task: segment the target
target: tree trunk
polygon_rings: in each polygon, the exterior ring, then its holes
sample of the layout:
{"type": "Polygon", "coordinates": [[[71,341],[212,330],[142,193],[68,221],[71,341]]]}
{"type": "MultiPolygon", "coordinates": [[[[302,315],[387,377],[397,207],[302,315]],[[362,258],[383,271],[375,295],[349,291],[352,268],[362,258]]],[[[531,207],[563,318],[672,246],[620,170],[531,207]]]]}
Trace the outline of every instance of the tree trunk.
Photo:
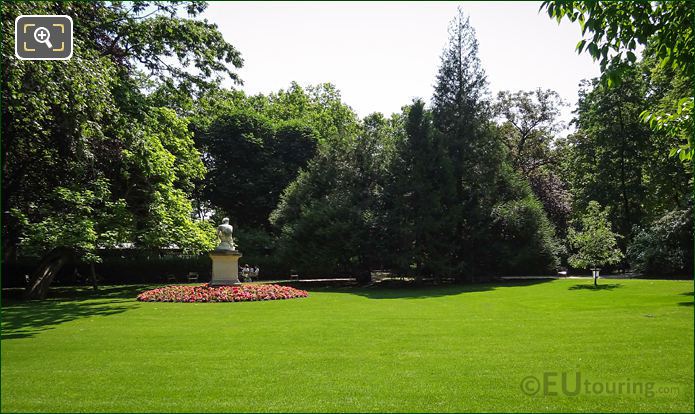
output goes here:
{"type": "Polygon", "coordinates": [[[97,277],[96,276],[95,269],[95,265],[94,263],[90,263],[90,276],[94,292],[98,291],[97,277]]]}
{"type": "Polygon", "coordinates": [[[73,251],[67,248],[62,247],[54,249],[44,256],[36,270],[31,275],[29,281],[29,287],[25,290],[24,297],[27,299],[45,299],[50,285],[53,279],[63,267],[66,264],[73,260],[73,251]]]}

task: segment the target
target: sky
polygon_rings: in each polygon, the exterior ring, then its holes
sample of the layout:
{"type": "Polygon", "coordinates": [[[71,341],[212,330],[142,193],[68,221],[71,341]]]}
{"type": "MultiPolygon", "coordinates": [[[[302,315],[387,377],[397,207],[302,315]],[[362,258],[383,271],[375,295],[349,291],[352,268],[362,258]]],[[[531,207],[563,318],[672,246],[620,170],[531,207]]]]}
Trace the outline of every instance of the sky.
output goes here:
{"type": "Polygon", "coordinates": [[[377,111],[388,115],[399,110],[415,98],[430,100],[442,50],[447,43],[447,23],[454,17],[459,5],[469,17],[479,42],[479,56],[488,78],[490,91],[494,94],[502,90],[554,89],[571,105],[563,110],[563,118],[568,121],[577,100],[579,80],[599,76],[599,65],[587,54],[577,55],[574,49],[581,36],[579,25],[564,21],[559,25],[544,12],[538,13],[540,2],[232,2],[211,2],[203,17],[218,25],[225,39],[240,51],[245,63],[238,73],[245,84],[240,88],[250,94],[267,93],[287,88],[293,80],[303,86],[327,82],[335,84],[342,93],[343,100],[362,117],[377,111]]]}

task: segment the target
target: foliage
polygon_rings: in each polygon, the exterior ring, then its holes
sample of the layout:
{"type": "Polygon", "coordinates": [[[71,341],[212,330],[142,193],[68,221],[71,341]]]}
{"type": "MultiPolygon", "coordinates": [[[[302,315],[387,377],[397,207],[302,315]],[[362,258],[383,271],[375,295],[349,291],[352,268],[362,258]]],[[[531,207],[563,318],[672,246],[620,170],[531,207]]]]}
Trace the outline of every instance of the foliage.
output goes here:
{"type": "MultiPolygon", "coordinates": [[[[196,141],[205,154],[205,160],[209,173],[196,190],[198,205],[215,212],[215,217],[227,215],[244,226],[270,232],[268,217],[277,204],[281,193],[315,154],[319,144],[338,134],[355,133],[358,121],[355,113],[341,101],[339,92],[331,83],[303,88],[293,82],[289,89],[266,95],[247,96],[240,92],[220,92],[208,93],[196,101],[192,118],[192,128],[196,136],[196,141]]],[[[258,246],[247,246],[254,250],[258,246]]]]}
{"type": "Polygon", "coordinates": [[[499,92],[495,106],[495,111],[503,122],[502,128],[503,141],[508,150],[508,154],[514,167],[525,176],[552,162],[551,145],[555,135],[563,126],[559,120],[560,110],[564,103],[556,91],[538,89],[531,91],[520,91],[513,93],[506,91],[499,92]]]}
{"type": "Polygon", "coordinates": [[[132,217],[128,214],[124,200],[108,201],[108,194],[99,194],[108,191],[107,183],[98,180],[92,189],[81,189],[73,190],[63,187],[58,187],[46,198],[46,204],[39,205],[26,214],[15,207],[11,212],[25,228],[21,241],[25,255],[38,255],[53,248],[61,246],[70,246],[84,255],[84,259],[89,262],[98,262],[101,258],[94,253],[98,246],[113,245],[122,240],[129,240],[132,217]],[[31,222],[27,214],[35,214],[39,220],[31,222]],[[53,208],[56,205],[63,207],[57,215],[53,208]]]}
{"type": "Polygon", "coordinates": [[[439,277],[450,270],[450,251],[449,240],[444,236],[451,228],[451,216],[446,207],[454,197],[455,185],[451,162],[442,135],[433,128],[431,111],[426,110],[423,101],[416,100],[411,106],[406,108],[397,134],[402,136],[396,143],[384,192],[384,206],[386,210],[389,247],[390,267],[402,274],[414,273],[419,276],[425,275],[439,277]]]}
{"type": "Polygon", "coordinates": [[[620,82],[626,69],[625,63],[634,64],[638,60],[635,54],[638,44],[646,46],[645,54],[661,68],[669,67],[689,79],[690,86],[685,94],[679,96],[667,111],[645,109],[640,115],[654,130],[665,129],[671,134],[680,138],[684,142],[681,146],[671,151],[672,155],[678,154],[682,161],[692,160],[693,152],[692,140],[693,76],[693,65],[695,61],[695,48],[693,40],[693,20],[695,16],[695,7],[692,1],[662,1],[650,2],[646,1],[624,2],[602,1],[571,1],[555,0],[542,2],[541,9],[545,8],[550,16],[556,18],[559,23],[565,16],[571,21],[578,21],[582,29],[582,34],[591,33],[589,37],[582,40],[576,46],[577,52],[588,51],[595,60],[600,60],[601,69],[608,86],[620,82]]]}
{"type": "Polygon", "coordinates": [[[301,273],[308,274],[338,275],[348,273],[360,275],[368,274],[369,269],[382,268],[384,240],[388,236],[384,230],[381,214],[385,211],[382,207],[386,160],[389,153],[390,122],[377,113],[365,119],[358,136],[335,136],[319,148],[319,152],[284,192],[276,209],[271,216],[271,221],[280,234],[278,253],[301,273]]]}
{"type": "Polygon", "coordinates": [[[558,172],[558,152],[554,150],[556,135],[564,126],[559,120],[560,110],[565,104],[555,91],[539,89],[532,91],[520,91],[513,93],[504,90],[498,94],[494,109],[501,122],[498,131],[506,148],[510,162],[517,172],[528,179],[535,195],[542,203],[549,218],[561,234],[565,234],[571,210],[571,195],[558,172]]]}
{"type": "MultiPolygon", "coordinates": [[[[468,18],[460,11],[452,21],[449,30],[449,41],[443,53],[432,103],[433,125],[443,136],[453,170],[455,197],[444,205],[450,218],[450,233],[444,236],[453,251],[453,258],[448,273],[462,275],[466,279],[472,275],[494,271],[500,260],[516,261],[512,257],[498,258],[490,254],[490,247],[497,244],[506,245],[517,241],[507,239],[491,230],[496,219],[491,213],[499,205],[524,199],[531,194],[528,186],[518,184],[515,172],[510,170],[501,138],[491,123],[493,112],[488,97],[486,78],[477,55],[478,44],[468,18]]],[[[531,226],[525,230],[532,233],[544,231],[540,228],[531,226]]],[[[515,108],[508,107],[504,110],[512,119],[515,108]]],[[[519,163],[523,154],[517,154],[519,163]]],[[[514,254],[514,249],[509,249],[510,254],[514,254]]],[[[539,221],[528,221],[539,225],[539,221]]],[[[546,255],[541,250],[538,255],[546,255]]]]}
{"type": "MultiPolygon", "coordinates": [[[[487,94],[487,79],[478,56],[478,42],[469,19],[459,7],[456,17],[450,22],[448,30],[449,36],[448,43],[442,53],[432,101],[434,120],[437,127],[444,133],[473,134],[484,123],[489,108],[485,99],[487,94]]],[[[454,155],[461,158],[460,151],[454,155]]]]}
{"type": "MultiPolygon", "coordinates": [[[[75,38],[82,48],[95,50],[108,57],[131,76],[143,67],[161,86],[182,91],[184,95],[218,86],[221,76],[226,76],[236,82],[241,81],[229,65],[239,68],[243,63],[240,53],[222,37],[216,26],[204,20],[196,19],[208,8],[205,2],[155,2],[136,1],[132,2],[59,3],[44,6],[54,14],[68,14],[75,18],[75,38]]],[[[35,7],[28,5],[35,12],[35,7]]]]}
{"type": "Polygon", "coordinates": [[[644,64],[645,70],[650,86],[650,110],[643,111],[640,115],[641,119],[649,125],[651,129],[669,140],[671,146],[669,156],[677,156],[689,170],[693,164],[688,162],[693,154],[688,150],[693,147],[692,142],[694,132],[692,115],[693,105],[693,98],[692,93],[694,86],[692,76],[669,66],[664,67],[657,64],[656,60],[645,52],[646,57],[644,64]]]}
{"type": "Polygon", "coordinates": [[[272,119],[286,121],[294,120],[309,125],[317,131],[318,140],[322,141],[332,136],[349,134],[357,131],[358,120],[354,111],[342,101],[340,92],[335,85],[328,83],[313,85],[303,88],[293,81],[288,89],[269,94],[268,96],[258,95],[250,98],[256,108],[272,119]]]}
{"type": "Polygon", "coordinates": [[[464,280],[500,272],[548,271],[556,265],[558,249],[553,228],[529,187],[508,165],[499,136],[492,127],[484,77],[477,55],[477,42],[467,19],[460,13],[450,25],[450,41],[443,55],[431,111],[419,99],[389,120],[376,113],[365,118],[356,134],[334,136],[321,143],[317,154],[284,193],[270,219],[280,232],[279,249],[281,255],[294,263],[300,272],[311,274],[368,274],[370,270],[388,269],[401,274],[454,278],[464,280]]]}
{"type": "Polygon", "coordinates": [[[636,235],[627,250],[627,255],[632,266],[635,271],[657,275],[692,275],[693,269],[693,224],[692,209],[670,211],[646,227],[636,231],[636,235]]]}
{"type": "Polygon", "coordinates": [[[260,270],[260,279],[279,279],[286,278],[292,268],[293,260],[284,260],[276,253],[277,247],[277,237],[272,228],[269,230],[265,227],[259,227],[241,226],[234,229],[234,238],[238,248],[243,254],[240,264],[248,264],[252,266],[259,266],[260,270]]]}
{"type": "Polygon", "coordinates": [[[569,184],[561,178],[561,174],[557,165],[552,168],[545,168],[531,175],[528,179],[533,193],[542,204],[544,210],[550,221],[554,226],[559,236],[564,237],[566,233],[572,213],[572,195],[569,188],[569,184]]]}
{"type": "Polygon", "coordinates": [[[176,88],[186,95],[218,85],[218,74],[237,77],[226,64],[241,65],[237,50],[223,40],[215,26],[193,19],[206,8],[202,3],[123,3],[38,2],[2,4],[3,97],[2,108],[3,227],[3,249],[6,256],[16,253],[19,242],[26,251],[33,252],[58,245],[72,247],[91,260],[97,260],[94,249],[128,241],[151,249],[174,244],[193,251],[210,248],[211,226],[191,221],[189,197],[196,181],[201,179],[205,171],[184,120],[171,110],[151,105],[144,93],[150,88],[176,88]],[[13,56],[13,21],[18,14],[69,14],[75,21],[75,53],[69,61],[20,61],[13,56]],[[178,17],[181,8],[187,11],[190,18],[178,17]]]}
{"type": "Polygon", "coordinates": [[[653,144],[651,131],[639,121],[638,116],[645,104],[644,99],[646,85],[641,79],[638,73],[633,72],[634,76],[628,77],[618,86],[608,88],[594,80],[592,83],[584,83],[580,93],[576,121],[579,131],[569,138],[574,150],[565,161],[572,163],[568,170],[570,175],[568,179],[574,184],[576,201],[580,212],[584,210],[591,199],[611,207],[612,219],[621,235],[628,240],[633,226],[641,221],[644,215],[643,202],[648,197],[646,178],[648,173],[646,160],[652,156],[653,144]]]}
{"type": "Polygon", "coordinates": [[[525,195],[523,198],[514,198],[497,203],[491,211],[492,221],[490,228],[490,233],[496,235],[489,241],[488,248],[491,253],[480,258],[481,261],[488,257],[488,272],[499,274],[540,274],[557,269],[559,262],[559,258],[564,252],[555,235],[555,229],[548,219],[542,205],[520,179],[517,184],[525,195]]]}
{"type": "Polygon", "coordinates": [[[568,261],[574,268],[593,268],[617,263],[622,259],[623,255],[617,246],[617,237],[619,236],[612,232],[607,209],[603,209],[597,201],[590,201],[585,212],[581,217],[579,231],[572,228],[569,229],[568,236],[570,247],[574,250],[574,254],[569,257],[568,261]]]}
{"type": "Polygon", "coordinates": [[[205,152],[209,172],[206,178],[203,195],[212,205],[217,206],[232,216],[234,221],[238,220],[248,226],[261,227],[267,224],[268,216],[276,205],[281,192],[314,153],[317,144],[316,132],[308,126],[294,121],[274,123],[256,112],[245,110],[241,110],[225,114],[216,119],[207,130],[199,135],[198,139],[205,152]]]}
{"type": "Polygon", "coordinates": [[[621,248],[625,248],[631,239],[634,226],[652,220],[670,210],[683,208],[690,196],[690,167],[669,161],[667,153],[673,142],[670,137],[659,131],[653,131],[639,121],[639,113],[650,104],[650,99],[659,99],[670,86],[655,78],[645,76],[645,72],[650,73],[650,65],[647,61],[644,66],[626,69],[621,84],[608,88],[596,79],[582,84],[575,121],[579,130],[556,145],[562,178],[569,183],[575,210],[582,212],[592,199],[610,208],[613,227],[623,236],[621,248]]]}

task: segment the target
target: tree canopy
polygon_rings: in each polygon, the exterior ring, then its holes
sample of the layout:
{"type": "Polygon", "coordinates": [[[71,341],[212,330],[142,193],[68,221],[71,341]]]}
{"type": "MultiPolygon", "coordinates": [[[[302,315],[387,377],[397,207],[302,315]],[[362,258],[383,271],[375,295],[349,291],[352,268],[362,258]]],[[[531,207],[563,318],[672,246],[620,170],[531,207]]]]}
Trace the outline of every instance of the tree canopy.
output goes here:
{"type": "Polygon", "coordinates": [[[222,74],[237,80],[233,67],[238,67],[243,63],[237,50],[224,40],[214,25],[195,19],[206,7],[204,3],[149,2],[97,2],[93,3],[28,2],[2,4],[3,75],[2,86],[3,250],[6,255],[16,254],[18,246],[37,253],[58,246],[75,248],[93,261],[95,248],[127,243],[148,248],[161,248],[174,245],[194,251],[211,248],[213,239],[210,224],[191,220],[189,197],[196,181],[204,177],[205,169],[185,119],[171,109],[151,105],[146,92],[152,88],[174,88],[183,94],[190,94],[218,86],[222,74]],[[19,14],[69,14],[75,22],[75,53],[69,61],[20,61],[13,56],[13,21],[19,14]],[[180,17],[182,9],[189,17],[180,17]]]}
{"type": "Polygon", "coordinates": [[[616,235],[612,232],[608,218],[608,211],[601,208],[600,204],[592,200],[588,206],[585,213],[581,216],[578,231],[571,227],[568,236],[570,245],[575,251],[569,258],[569,263],[578,268],[593,268],[617,263],[622,259],[623,255],[617,246],[616,235]]]}
{"type": "Polygon", "coordinates": [[[648,123],[652,129],[666,130],[682,143],[671,151],[671,155],[678,155],[683,162],[692,160],[694,148],[692,142],[693,80],[693,67],[695,60],[695,48],[693,38],[693,20],[695,16],[695,4],[690,1],[649,1],[645,0],[625,2],[603,1],[576,1],[555,0],[542,2],[541,9],[546,9],[550,17],[557,19],[558,23],[564,18],[580,24],[583,35],[588,36],[576,45],[577,52],[587,51],[600,64],[607,86],[620,82],[626,69],[638,61],[636,53],[638,45],[644,46],[645,57],[653,60],[659,68],[669,67],[678,74],[687,78],[689,83],[685,93],[642,112],[642,119],[648,123]]]}

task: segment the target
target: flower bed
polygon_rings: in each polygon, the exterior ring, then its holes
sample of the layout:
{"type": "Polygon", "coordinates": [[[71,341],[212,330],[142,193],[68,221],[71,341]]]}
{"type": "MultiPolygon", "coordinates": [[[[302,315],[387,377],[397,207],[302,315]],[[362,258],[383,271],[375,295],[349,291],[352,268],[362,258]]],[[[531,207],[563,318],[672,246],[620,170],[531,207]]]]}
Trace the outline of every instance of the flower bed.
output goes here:
{"type": "Polygon", "coordinates": [[[187,286],[173,285],[146,291],[138,295],[137,300],[149,302],[232,302],[255,301],[299,298],[308,296],[307,291],[296,289],[291,287],[272,284],[259,284],[235,286],[210,286],[207,284],[196,286],[187,286]]]}

